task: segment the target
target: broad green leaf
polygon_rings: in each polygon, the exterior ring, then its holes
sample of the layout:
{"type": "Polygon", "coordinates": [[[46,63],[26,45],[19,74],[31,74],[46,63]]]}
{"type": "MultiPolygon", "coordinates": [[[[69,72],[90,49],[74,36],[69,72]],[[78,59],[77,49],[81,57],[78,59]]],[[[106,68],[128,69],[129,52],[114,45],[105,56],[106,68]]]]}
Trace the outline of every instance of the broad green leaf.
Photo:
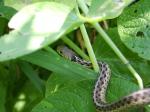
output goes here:
{"type": "Polygon", "coordinates": [[[51,70],[49,71],[54,71],[54,72],[66,77],[76,78],[74,79],[78,80],[89,79],[93,79],[97,76],[92,74],[94,74],[94,72],[78,64],[76,64],[65,59],[64,59],[57,55],[52,52],[39,51],[34,53],[33,53],[29,55],[25,56],[20,59],[22,59],[29,62],[45,68],[46,69],[51,70]],[[85,72],[86,70],[86,74],[85,72]],[[65,64],[66,63],[68,64],[65,64]],[[75,69],[72,69],[73,68],[75,69]],[[74,75],[71,75],[72,74],[74,75]]]}
{"type": "MultiPolygon", "coordinates": [[[[70,85],[80,83],[81,85],[79,86],[83,86],[83,89],[85,85],[86,85],[85,89],[89,91],[89,92],[92,91],[92,90],[94,86],[93,86],[95,81],[92,80],[94,79],[87,79],[85,78],[81,80],[82,79],[77,79],[75,75],[73,73],[69,72],[67,73],[71,73],[69,74],[73,76],[71,77],[67,77],[64,75],[60,75],[60,72],[59,74],[57,73],[53,73],[49,78],[47,81],[46,88],[46,97],[50,95],[55,92],[59,91],[59,89],[66,88],[67,85],[70,85]]],[[[86,71],[83,72],[86,74],[86,71]]],[[[65,64],[67,64],[66,62],[65,64]]],[[[93,75],[95,75],[94,73],[93,75]]]]}
{"type": "Polygon", "coordinates": [[[13,15],[17,12],[14,8],[6,6],[0,6],[0,17],[6,18],[6,19],[10,20],[13,15]]]}
{"type": "Polygon", "coordinates": [[[102,20],[115,18],[121,14],[124,8],[132,2],[135,0],[92,0],[91,6],[90,6],[88,14],[88,20],[91,21],[102,21],[102,20]]]}
{"type": "MultiPolygon", "coordinates": [[[[71,107],[73,106],[72,102],[80,104],[80,108],[78,108],[77,112],[81,112],[82,111],[84,112],[81,107],[87,107],[86,110],[87,108],[89,112],[93,112],[94,111],[93,106],[94,104],[92,98],[93,88],[95,83],[94,82],[96,81],[89,80],[77,81],[76,79],[76,82],[70,81],[69,78],[57,74],[53,74],[49,79],[47,82],[47,89],[46,98],[41,101],[33,110],[38,112],[42,111],[50,110],[53,112],[54,110],[59,112],[59,110],[62,111],[74,111],[70,108],[67,108],[68,106],[71,107]],[[66,91],[65,90],[71,91],[69,93],[76,91],[75,95],[79,96],[81,97],[79,98],[83,100],[78,100],[79,99],[75,98],[76,100],[72,101],[72,98],[73,100],[75,96],[74,95],[70,95],[69,98],[68,97],[68,92],[66,91]],[[58,105],[59,102],[61,107],[63,107],[64,108],[60,108],[58,105]],[[80,88],[81,92],[76,90],[80,88]],[[60,95],[56,93],[60,93],[59,92],[61,91],[60,95]],[[63,99],[68,99],[66,104],[66,100],[63,99]],[[84,103],[85,100],[88,103],[84,103]],[[74,89],[73,90],[71,89],[70,88],[70,87],[74,89]],[[48,100],[52,98],[54,99],[50,100],[48,100]],[[60,103],[62,101],[65,103],[60,103]],[[57,101],[57,102],[54,101],[58,100],[57,101]],[[68,104],[71,104],[70,106],[68,104]],[[47,106],[46,107],[46,108],[43,107],[47,106]],[[83,93],[84,91],[84,95],[83,93]],[[45,102],[46,100],[46,104],[45,102]]],[[[109,85],[109,87],[107,93],[107,101],[111,102],[115,101],[124,96],[128,94],[132,91],[135,90],[137,90],[137,86],[133,83],[124,79],[120,78],[111,78],[111,82],[109,85]],[[126,87],[128,86],[127,90],[123,88],[127,88],[126,87]],[[116,87],[117,85],[117,89],[116,87]]],[[[72,78],[71,80],[73,80],[72,78]]]]}
{"type": "MultiPolygon", "coordinates": [[[[47,82],[47,91],[46,95],[47,97],[38,104],[33,110],[38,112],[42,111],[46,111],[46,109],[48,109],[52,111],[53,112],[54,110],[60,112],[57,110],[64,111],[62,110],[70,111],[74,111],[70,108],[68,109],[68,104],[71,104],[69,107],[72,107],[72,103],[71,105],[72,102],[80,104],[80,107],[81,108],[76,109],[77,112],[85,111],[84,109],[83,111],[81,107],[88,107],[85,109],[89,109],[86,111],[91,112],[93,112],[94,111],[93,106],[94,104],[92,98],[93,89],[95,82],[96,81],[88,80],[78,81],[74,82],[69,80],[69,78],[57,74],[53,74],[49,79],[47,82]],[[70,95],[69,98],[68,97],[68,93],[66,90],[70,91],[69,93],[76,91],[76,93],[74,93],[82,99],[83,100],[78,100],[74,95],[70,95]],[[61,103],[60,102],[64,101],[64,99],[69,99],[66,101],[69,103],[63,102],[65,103],[61,103]],[[60,104],[63,108],[59,108],[58,104],[59,102],[60,104]],[[73,101],[71,100],[75,98],[76,100],[73,101]],[[61,91],[60,95],[56,93],[60,93],[59,92],[61,91]],[[77,91],[80,88],[81,91],[77,91]],[[85,100],[88,103],[84,103],[85,100]],[[52,98],[54,99],[50,100],[48,100],[52,98]],[[47,108],[45,108],[43,107],[47,106],[47,108]],[[45,101],[48,101],[46,104],[45,101]],[[54,101],[58,100],[57,101],[57,102],[54,101]],[[71,86],[71,90],[70,88],[71,86]],[[84,91],[84,95],[83,93],[84,91]],[[50,106],[51,104],[51,108],[50,106]]],[[[117,100],[125,95],[129,94],[130,92],[137,89],[137,86],[131,82],[123,79],[121,78],[112,78],[107,92],[107,101],[112,102],[116,100],[117,100]],[[124,90],[125,87],[128,86],[128,89],[124,90]],[[118,86],[119,84],[119,88],[118,86]],[[117,85],[117,89],[116,87],[117,85]],[[118,93],[119,91],[119,95],[118,93]]]]}
{"type": "MultiPolygon", "coordinates": [[[[71,84],[71,82],[68,86],[67,84],[62,88],[52,92],[35,107],[32,111],[33,112],[48,112],[46,111],[55,112],[93,112],[95,111],[94,106],[92,100],[92,91],[90,91],[88,90],[90,85],[84,81],[84,82],[76,84],[71,84]],[[85,84],[87,85],[84,85],[85,84]]],[[[59,85],[59,81],[58,80],[57,85],[59,85]]],[[[53,81],[53,79],[52,79],[48,81],[53,81]]],[[[50,86],[52,85],[48,85],[46,86],[50,86]]],[[[53,85],[52,82],[51,84],[53,85]]],[[[56,75],[58,74],[54,74],[56,75]]],[[[54,76],[56,77],[58,76],[54,76]]]]}
{"type": "Polygon", "coordinates": [[[131,50],[136,53],[141,57],[145,59],[146,59],[150,60],[150,5],[149,0],[142,0],[137,3],[126,9],[118,19],[118,29],[120,36],[121,39],[124,44],[131,50]]]}
{"type": "MultiPolygon", "coordinates": [[[[18,10],[19,10],[24,7],[28,5],[33,3],[33,0],[15,0],[15,3],[14,0],[4,0],[4,4],[8,6],[12,7],[18,10]]],[[[43,1],[50,1],[48,0],[42,0],[43,1]]],[[[37,0],[40,2],[41,0],[37,0]]]]}
{"type": "Polygon", "coordinates": [[[12,0],[5,0],[5,5],[15,8],[15,9],[19,10],[28,5],[31,4],[39,2],[46,2],[44,1],[51,2],[58,2],[62,4],[68,5],[69,7],[74,8],[76,4],[75,5],[75,0],[41,0],[43,1],[39,0],[15,0],[15,2],[12,0]]]}
{"type": "Polygon", "coordinates": [[[24,8],[20,11],[11,19],[9,23],[9,27],[15,29],[15,30],[4,36],[0,38],[0,61],[3,61],[16,58],[35,51],[46,46],[47,45],[52,43],[59,39],[61,36],[67,33],[75,28],[81,24],[81,22],[76,15],[75,12],[68,7],[62,4],[51,2],[42,2],[40,3],[36,3],[28,6],[24,8]]]}

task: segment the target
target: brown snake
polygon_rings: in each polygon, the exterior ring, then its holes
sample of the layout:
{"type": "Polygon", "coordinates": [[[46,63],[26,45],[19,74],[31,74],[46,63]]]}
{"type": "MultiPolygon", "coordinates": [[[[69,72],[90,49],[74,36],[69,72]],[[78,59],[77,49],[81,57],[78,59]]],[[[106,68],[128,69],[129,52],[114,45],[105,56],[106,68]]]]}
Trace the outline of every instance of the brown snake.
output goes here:
{"type": "MultiPolygon", "coordinates": [[[[111,75],[109,65],[103,62],[98,62],[99,67],[101,72],[99,73],[100,75],[97,80],[95,86],[93,93],[93,99],[97,109],[98,110],[102,112],[113,112],[120,111],[126,108],[134,106],[142,106],[150,103],[150,88],[140,90],[132,93],[126,96],[115,102],[109,103],[107,103],[105,98],[106,96],[106,92],[109,81],[111,75]]],[[[71,50],[65,46],[59,46],[57,49],[57,50],[59,53],[60,54],[66,58],[70,59],[70,60],[78,63],[87,67],[92,67],[91,62],[87,61],[86,61],[80,58],[71,50]]]]}

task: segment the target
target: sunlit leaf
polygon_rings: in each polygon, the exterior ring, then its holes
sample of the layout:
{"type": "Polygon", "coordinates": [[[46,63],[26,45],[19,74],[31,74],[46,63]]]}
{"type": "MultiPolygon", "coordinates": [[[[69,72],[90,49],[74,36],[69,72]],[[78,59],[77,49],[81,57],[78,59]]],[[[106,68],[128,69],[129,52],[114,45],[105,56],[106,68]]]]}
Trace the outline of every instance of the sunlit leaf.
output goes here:
{"type": "Polygon", "coordinates": [[[15,30],[4,36],[0,38],[0,61],[2,61],[12,59],[28,54],[56,41],[57,40],[63,35],[74,29],[82,23],[78,18],[73,10],[66,6],[62,4],[51,2],[42,2],[40,3],[36,3],[28,6],[24,8],[20,11],[11,19],[9,23],[9,27],[15,30]]]}
{"type": "Polygon", "coordinates": [[[141,57],[145,59],[146,59],[150,60],[150,23],[150,5],[149,0],[141,0],[141,1],[134,5],[133,5],[125,10],[123,14],[118,18],[118,29],[120,36],[121,39],[124,44],[131,50],[136,53],[141,57]]]}
{"type": "Polygon", "coordinates": [[[92,0],[91,6],[90,6],[88,14],[88,20],[91,21],[101,21],[106,19],[110,19],[114,18],[118,16],[122,13],[123,9],[132,2],[135,0],[92,0]]]}

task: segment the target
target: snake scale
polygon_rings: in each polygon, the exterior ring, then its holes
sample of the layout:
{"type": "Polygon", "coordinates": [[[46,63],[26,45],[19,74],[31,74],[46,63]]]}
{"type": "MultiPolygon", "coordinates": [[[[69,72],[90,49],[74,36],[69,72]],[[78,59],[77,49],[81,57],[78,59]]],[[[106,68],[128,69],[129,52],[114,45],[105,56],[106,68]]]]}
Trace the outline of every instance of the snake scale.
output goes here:
{"type": "MultiPolygon", "coordinates": [[[[142,106],[150,103],[150,88],[146,88],[146,89],[139,90],[128,95],[122,98],[115,102],[109,103],[106,102],[106,92],[108,84],[110,79],[111,73],[110,73],[111,71],[108,64],[107,64],[103,62],[98,62],[98,64],[100,68],[100,74],[96,82],[93,93],[93,99],[96,106],[96,109],[102,112],[117,112],[123,110],[125,108],[137,106],[142,106]]],[[[68,58],[70,60],[85,66],[88,67],[92,67],[92,66],[91,62],[87,61],[84,60],[78,57],[75,52],[74,52],[67,47],[65,46],[58,46],[57,49],[58,53],[66,58],[68,58]]]]}

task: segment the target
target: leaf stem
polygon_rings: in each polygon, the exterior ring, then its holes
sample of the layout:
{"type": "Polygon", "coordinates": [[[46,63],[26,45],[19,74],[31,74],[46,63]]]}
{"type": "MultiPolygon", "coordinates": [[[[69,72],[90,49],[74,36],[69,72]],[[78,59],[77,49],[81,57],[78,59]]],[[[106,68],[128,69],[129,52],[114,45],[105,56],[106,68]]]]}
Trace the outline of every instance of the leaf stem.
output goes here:
{"type": "MultiPolygon", "coordinates": [[[[98,72],[99,72],[99,66],[98,66],[96,58],[93,50],[90,42],[88,34],[84,25],[83,23],[80,27],[81,32],[84,40],[85,45],[87,49],[91,62],[95,71],[98,72]]],[[[76,7],[76,13],[79,14],[80,14],[80,13],[78,9],[78,7],[76,7]]],[[[80,0],[77,1],[82,2],[80,0]]]]}
{"type": "Polygon", "coordinates": [[[85,27],[83,23],[80,27],[80,28],[84,41],[86,47],[91,61],[93,65],[94,70],[97,72],[99,71],[99,66],[98,66],[96,58],[93,50],[90,42],[89,37],[88,35],[85,27]]]}

